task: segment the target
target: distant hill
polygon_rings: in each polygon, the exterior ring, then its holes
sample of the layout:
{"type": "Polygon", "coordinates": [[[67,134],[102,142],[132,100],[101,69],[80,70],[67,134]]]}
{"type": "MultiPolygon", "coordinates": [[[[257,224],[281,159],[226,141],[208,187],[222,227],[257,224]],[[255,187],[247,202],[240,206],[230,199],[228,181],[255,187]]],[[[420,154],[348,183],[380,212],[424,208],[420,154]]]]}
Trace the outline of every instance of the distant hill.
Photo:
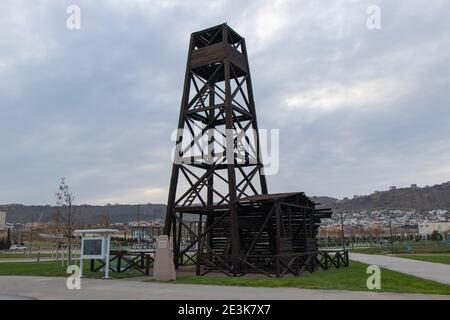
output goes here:
{"type": "Polygon", "coordinates": [[[312,195],[311,200],[320,205],[317,207],[328,207],[326,208],[334,207],[339,201],[340,200],[335,198],[324,196],[313,196],[312,195]]]}
{"type": "MultiPolygon", "coordinates": [[[[450,182],[429,187],[419,188],[401,188],[394,190],[380,192],[376,192],[370,195],[358,197],[354,199],[347,199],[341,200],[330,197],[322,196],[311,197],[312,200],[321,204],[320,207],[329,207],[335,210],[395,209],[412,209],[421,210],[444,209],[450,209],[450,182]]],[[[146,220],[163,219],[165,215],[166,205],[162,204],[126,205],[118,205],[97,206],[87,205],[75,206],[75,210],[79,221],[82,223],[98,223],[101,216],[108,212],[111,222],[126,222],[137,219],[138,215],[141,220],[146,220]]],[[[37,221],[48,221],[57,211],[59,207],[45,206],[28,206],[17,204],[11,205],[0,205],[0,211],[7,211],[7,222],[15,222],[20,221],[24,223],[32,220],[37,221]]]]}
{"type": "MultiPolygon", "coordinates": [[[[165,215],[166,206],[162,204],[127,205],[116,204],[116,205],[97,206],[87,205],[74,206],[75,214],[79,223],[93,224],[98,223],[101,216],[107,213],[112,223],[117,222],[127,222],[138,218],[142,220],[147,220],[162,219],[165,215]]],[[[20,222],[24,223],[34,221],[46,222],[50,220],[53,215],[58,211],[59,207],[47,206],[27,206],[19,204],[14,204],[10,205],[0,205],[0,211],[7,211],[7,222],[20,222]]]]}
{"type": "Polygon", "coordinates": [[[439,185],[429,186],[422,188],[417,187],[411,188],[400,188],[393,190],[372,193],[371,195],[358,197],[354,199],[344,200],[340,200],[333,204],[330,204],[333,209],[342,210],[380,209],[411,209],[422,210],[445,209],[450,209],[450,181],[439,185]]]}

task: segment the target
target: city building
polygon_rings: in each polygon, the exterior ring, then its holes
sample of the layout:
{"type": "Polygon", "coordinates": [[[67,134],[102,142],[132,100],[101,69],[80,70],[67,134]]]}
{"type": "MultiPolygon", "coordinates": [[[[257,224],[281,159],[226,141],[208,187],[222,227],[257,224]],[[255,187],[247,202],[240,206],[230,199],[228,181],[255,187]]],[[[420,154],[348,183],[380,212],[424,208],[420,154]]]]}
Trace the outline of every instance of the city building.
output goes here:
{"type": "Polygon", "coordinates": [[[46,228],[48,227],[48,223],[46,222],[28,222],[24,224],[24,227],[27,228],[39,229],[40,228],[46,228]]]}
{"type": "Polygon", "coordinates": [[[449,234],[450,228],[450,222],[436,222],[424,221],[419,224],[419,233],[422,237],[426,237],[427,235],[431,235],[434,231],[438,231],[443,237],[445,240],[446,234],[449,234]]]}
{"type": "Polygon", "coordinates": [[[163,234],[163,224],[157,221],[132,221],[128,224],[131,226],[131,238],[136,240],[144,242],[153,241],[157,237],[163,234]]]}
{"type": "Polygon", "coordinates": [[[6,212],[0,212],[0,231],[2,231],[6,229],[6,212]]]}

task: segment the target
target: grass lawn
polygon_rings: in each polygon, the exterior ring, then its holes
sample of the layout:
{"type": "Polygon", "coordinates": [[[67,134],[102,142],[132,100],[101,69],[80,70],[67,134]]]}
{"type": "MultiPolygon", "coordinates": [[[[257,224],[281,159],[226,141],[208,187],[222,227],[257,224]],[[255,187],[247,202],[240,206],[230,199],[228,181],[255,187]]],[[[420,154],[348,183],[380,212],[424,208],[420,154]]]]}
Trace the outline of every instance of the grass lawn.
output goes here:
{"type": "MultiPolygon", "coordinates": [[[[242,286],[263,287],[288,287],[312,289],[344,290],[357,291],[369,291],[366,286],[366,282],[369,275],[366,273],[367,265],[352,260],[348,268],[335,269],[331,269],[327,271],[310,274],[305,274],[299,277],[270,278],[266,277],[249,277],[235,278],[219,276],[206,276],[202,277],[190,276],[178,276],[176,282],[179,283],[217,285],[242,286]]],[[[435,294],[450,295],[450,286],[393,271],[382,269],[381,274],[381,291],[394,292],[412,293],[435,294]]]]}
{"type": "Polygon", "coordinates": [[[421,255],[409,254],[403,254],[399,255],[395,255],[398,257],[423,261],[446,264],[450,264],[450,254],[425,254],[421,255]]]}
{"type": "Polygon", "coordinates": [[[446,253],[450,254],[450,243],[435,243],[437,244],[428,243],[420,244],[412,243],[406,247],[403,245],[396,247],[392,251],[391,247],[387,246],[386,247],[358,248],[352,249],[348,248],[350,252],[369,254],[380,254],[382,255],[391,254],[442,254],[446,253]]]}
{"type": "Polygon", "coordinates": [[[348,249],[350,253],[355,252],[353,253],[372,254],[377,254],[382,255],[391,254],[391,249],[387,247],[383,247],[379,248],[368,248],[348,249]]]}
{"type": "MultiPolygon", "coordinates": [[[[28,253],[20,252],[3,252],[5,253],[0,253],[0,259],[25,259],[29,257],[28,253]]],[[[40,256],[42,258],[48,258],[54,256],[52,257],[56,256],[49,253],[41,253],[40,256]]],[[[33,253],[32,255],[32,259],[36,259],[37,255],[38,254],[33,253]]]]}
{"type": "MultiPolygon", "coordinates": [[[[44,262],[36,263],[38,262],[10,263],[6,262],[4,263],[0,263],[0,276],[34,276],[57,277],[66,277],[70,275],[66,273],[67,265],[63,268],[60,261],[52,261],[50,262],[44,262]]],[[[121,273],[110,272],[110,276],[117,279],[143,276],[143,274],[137,271],[129,271],[121,273]]],[[[100,278],[103,276],[103,272],[98,272],[96,273],[89,271],[89,263],[85,263],[83,270],[83,275],[87,278],[100,278]]]]}
{"type": "MultiPolygon", "coordinates": [[[[300,277],[270,278],[263,276],[251,276],[239,278],[233,278],[221,276],[208,276],[200,277],[183,275],[177,277],[176,283],[181,283],[215,285],[247,286],[258,287],[287,287],[317,289],[349,290],[354,291],[368,291],[366,284],[367,277],[370,276],[366,272],[367,265],[357,262],[351,261],[349,268],[333,269],[323,272],[318,272],[311,274],[306,273],[300,277]]],[[[388,270],[382,269],[381,276],[381,291],[413,293],[436,294],[450,295],[450,286],[404,274],[388,270]]],[[[0,263],[0,276],[42,276],[67,277],[66,268],[61,268],[61,262],[53,262],[30,263],[0,263]]],[[[111,272],[111,277],[119,279],[143,276],[142,274],[136,271],[128,271],[130,272],[118,273],[111,272]]],[[[101,272],[93,273],[89,271],[89,266],[85,264],[84,271],[84,275],[88,278],[100,278],[104,275],[101,272]]]]}

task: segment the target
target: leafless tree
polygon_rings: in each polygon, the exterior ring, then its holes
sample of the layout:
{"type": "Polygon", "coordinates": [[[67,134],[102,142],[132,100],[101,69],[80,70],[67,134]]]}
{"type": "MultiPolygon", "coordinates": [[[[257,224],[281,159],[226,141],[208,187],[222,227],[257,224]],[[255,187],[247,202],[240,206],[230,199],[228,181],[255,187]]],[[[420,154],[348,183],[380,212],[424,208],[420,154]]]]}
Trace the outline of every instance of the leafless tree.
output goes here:
{"type": "Polygon", "coordinates": [[[105,228],[109,228],[111,223],[111,220],[108,212],[106,210],[98,217],[99,225],[100,225],[105,228]]]}
{"type": "Polygon", "coordinates": [[[73,214],[73,207],[74,197],[69,188],[68,183],[67,185],[65,179],[66,178],[62,177],[56,195],[57,201],[57,205],[60,206],[61,211],[59,217],[59,222],[63,229],[63,233],[68,239],[68,264],[71,265],[72,259],[72,252],[71,243],[72,235],[74,228],[75,224],[75,220],[73,214]]]}
{"type": "Polygon", "coordinates": [[[55,242],[55,246],[58,244],[61,234],[64,234],[64,228],[62,224],[61,213],[59,209],[50,217],[50,218],[48,226],[48,231],[49,229],[50,234],[52,234],[55,242]]]}
{"type": "Polygon", "coordinates": [[[35,221],[35,217],[33,215],[31,218],[31,222],[29,230],[29,255],[31,259],[32,250],[33,236],[33,229],[35,221]]]}

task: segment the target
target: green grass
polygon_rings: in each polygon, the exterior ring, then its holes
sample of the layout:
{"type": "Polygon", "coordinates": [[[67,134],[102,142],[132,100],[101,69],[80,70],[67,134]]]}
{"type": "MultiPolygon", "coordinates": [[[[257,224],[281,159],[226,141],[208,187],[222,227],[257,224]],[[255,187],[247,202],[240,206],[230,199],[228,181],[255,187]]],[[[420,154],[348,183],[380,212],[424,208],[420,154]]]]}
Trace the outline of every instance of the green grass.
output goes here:
{"type": "MultiPolygon", "coordinates": [[[[0,259],[24,259],[29,258],[29,254],[28,253],[20,252],[8,252],[4,253],[0,253],[0,259]]],[[[48,258],[56,256],[53,253],[53,255],[49,253],[41,253],[40,256],[42,258],[48,258]]],[[[34,253],[32,255],[32,259],[36,259],[37,255],[38,254],[34,253]]]]}
{"type": "MultiPolygon", "coordinates": [[[[202,277],[190,276],[178,276],[175,283],[182,283],[212,285],[244,286],[259,287],[288,287],[314,289],[343,290],[358,291],[368,291],[366,284],[367,277],[370,276],[366,273],[367,265],[352,260],[348,268],[335,269],[331,269],[327,271],[310,274],[306,273],[299,277],[270,278],[263,276],[250,276],[238,278],[233,278],[221,276],[206,276],[202,277]]],[[[392,292],[434,294],[450,295],[450,286],[404,274],[384,269],[382,269],[381,276],[381,291],[392,292]]],[[[0,276],[34,276],[57,277],[67,277],[66,268],[61,267],[61,262],[53,262],[30,263],[0,263],[0,276]]],[[[111,277],[117,279],[141,276],[143,275],[136,271],[121,273],[111,273],[111,277]]],[[[100,278],[104,275],[101,272],[93,273],[89,271],[89,266],[85,264],[84,271],[84,275],[88,278],[100,278]]]]}
{"type": "Polygon", "coordinates": [[[349,249],[349,252],[359,253],[366,254],[378,254],[382,255],[391,254],[391,249],[387,247],[383,247],[379,248],[363,248],[353,249],[349,249]]]}
{"type": "Polygon", "coordinates": [[[382,247],[363,248],[359,248],[351,249],[351,247],[348,248],[350,252],[369,254],[379,254],[383,255],[390,254],[431,254],[450,253],[450,243],[412,243],[406,246],[402,245],[394,246],[393,251],[390,246],[382,247]]]}
{"type": "MultiPolygon", "coordinates": [[[[66,277],[70,274],[65,273],[68,266],[62,267],[60,261],[53,261],[49,262],[44,262],[36,263],[38,262],[10,263],[8,262],[0,263],[0,276],[34,276],[57,277],[66,277]]],[[[143,274],[136,271],[129,271],[121,273],[110,272],[110,276],[117,279],[143,276],[143,274]]],[[[87,278],[100,278],[104,275],[101,271],[96,273],[89,271],[89,264],[87,262],[83,268],[83,275],[87,278]]]]}
{"type": "MultiPolygon", "coordinates": [[[[266,277],[248,277],[235,278],[219,276],[206,276],[202,277],[190,276],[178,276],[175,282],[180,283],[194,284],[213,285],[241,286],[262,287],[288,287],[312,289],[342,290],[359,291],[368,291],[366,284],[367,279],[369,275],[366,273],[367,265],[352,260],[348,268],[335,269],[331,269],[327,271],[310,274],[305,274],[299,277],[270,278],[266,277]]],[[[381,276],[381,291],[392,292],[411,293],[434,294],[450,295],[450,286],[393,271],[382,269],[381,276]]]]}
{"type": "Polygon", "coordinates": [[[423,261],[432,262],[436,263],[449,264],[450,266],[450,254],[430,254],[420,255],[406,254],[402,254],[400,255],[395,255],[398,257],[416,260],[423,261]]]}
{"type": "Polygon", "coordinates": [[[13,259],[17,258],[19,259],[26,258],[26,254],[23,252],[3,252],[1,253],[0,254],[0,259],[13,259]]]}

